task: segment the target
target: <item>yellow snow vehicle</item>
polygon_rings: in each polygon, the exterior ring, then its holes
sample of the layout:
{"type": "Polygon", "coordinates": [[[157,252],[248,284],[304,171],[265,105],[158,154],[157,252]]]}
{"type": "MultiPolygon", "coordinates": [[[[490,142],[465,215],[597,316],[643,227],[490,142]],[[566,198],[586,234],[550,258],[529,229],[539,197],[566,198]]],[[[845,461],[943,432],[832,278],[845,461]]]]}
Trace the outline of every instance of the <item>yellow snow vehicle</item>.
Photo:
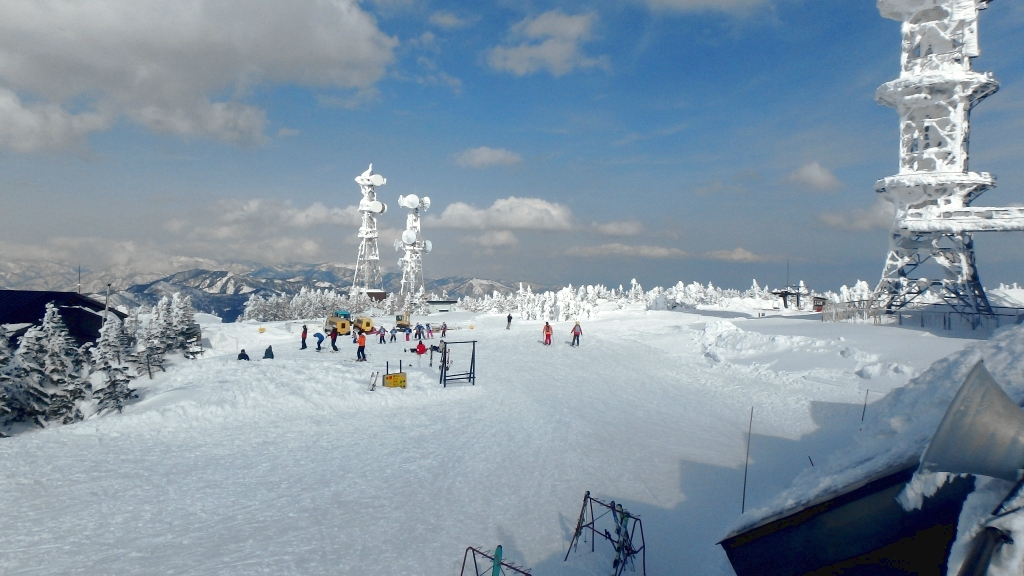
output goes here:
{"type": "Polygon", "coordinates": [[[324,326],[324,333],[330,333],[332,328],[336,327],[340,335],[345,335],[350,333],[352,324],[350,313],[345,310],[336,310],[333,315],[329,316],[325,321],[324,326]]]}
{"type": "Polygon", "coordinates": [[[364,317],[357,317],[352,324],[355,328],[364,333],[368,333],[374,329],[373,322],[370,318],[364,317]]]}
{"type": "Polygon", "coordinates": [[[396,326],[399,330],[403,330],[411,327],[411,314],[407,312],[405,313],[396,315],[396,326]]]}

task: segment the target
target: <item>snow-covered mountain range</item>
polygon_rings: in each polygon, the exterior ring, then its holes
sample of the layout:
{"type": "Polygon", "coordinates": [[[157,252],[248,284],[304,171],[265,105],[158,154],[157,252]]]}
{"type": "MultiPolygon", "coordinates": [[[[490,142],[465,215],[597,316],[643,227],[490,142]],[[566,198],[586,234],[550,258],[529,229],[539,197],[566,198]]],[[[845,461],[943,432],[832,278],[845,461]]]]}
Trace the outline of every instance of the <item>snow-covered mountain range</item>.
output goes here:
{"type": "MultiPolygon", "coordinates": [[[[295,294],[303,288],[343,290],[351,286],[353,265],[326,263],[315,264],[297,263],[270,265],[247,262],[226,263],[183,259],[168,264],[167,268],[180,270],[169,274],[142,271],[127,267],[114,267],[101,270],[82,269],[81,292],[104,296],[108,282],[112,287],[111,304],[131,307],[154,304],[161,296],[182,292],[191,296],[197,310],[213,312],[230,322],[240,313],[243,305],[254,292],[264,297],[295,294]]],[[[0,261],[0,289],[78,291],[79,268],[69,265],[43,261],[0,261]]],[[[517,289],[521,281],[502,281],[452,276],[425,281],[427,291],[439,295],[446,294],[450,297],[490,295],[496,291],[505,294],[517,289]]],[[[384,278],[385,290],[391,292],[400,290],[401,273],[385,273],[384,278]]],[[[535,291],[547,288],[536,283],[523,281],[535,291]]]]}

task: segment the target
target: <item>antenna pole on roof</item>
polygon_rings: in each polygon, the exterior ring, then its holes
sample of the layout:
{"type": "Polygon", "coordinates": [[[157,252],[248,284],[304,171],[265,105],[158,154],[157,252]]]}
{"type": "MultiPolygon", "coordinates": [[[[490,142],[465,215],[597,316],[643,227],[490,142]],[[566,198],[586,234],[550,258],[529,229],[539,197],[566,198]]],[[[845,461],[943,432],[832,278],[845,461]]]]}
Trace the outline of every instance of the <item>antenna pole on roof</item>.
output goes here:
{"type": "Polygon", "coordinates": [[[107,321],[108,310],[109,306],[109,299],[111,283],[108,283],[107,286],[105,302],[103,324],[107,321]]]}
{"type": "Polygon", "coordinates": [[[786,287],[788,288],[790,285],[790,261],[791,260],[787,259],[786,278],[786,287]]]}
{"type": "Polygon", "coordinates": [[[78,271],[78,290],[79,296],[81,293],[81,267],[79,264],[78,271]]]}
{"type": "Polygon", "coordinates": [[[752,428],[753,408],[752,406],[750,414],[750,420],[748,426],[748,435],[746,453],[744,472],[741,506],[741,514],[745,513],[745,492],[747,484],[747,475],[749,459],[749,454],[751,434],[752,428]]]}

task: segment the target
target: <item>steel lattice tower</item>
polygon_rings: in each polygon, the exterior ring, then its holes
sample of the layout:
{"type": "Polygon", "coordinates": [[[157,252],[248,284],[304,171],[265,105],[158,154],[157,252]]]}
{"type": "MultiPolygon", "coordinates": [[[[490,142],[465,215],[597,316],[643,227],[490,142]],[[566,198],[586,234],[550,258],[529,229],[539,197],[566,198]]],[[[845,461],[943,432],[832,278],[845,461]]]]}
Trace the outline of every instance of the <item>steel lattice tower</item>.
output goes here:
{"type": "Polygon", "coordinates": [[[431,199],[427,197],[419,198],[414,194],[406,196],[400,196],[398,202],[400,206],[410,209],[407,219],[407,227],[400,240],[395,241],[395,250],[403,249],[405,253],[398,263],[402,270],[401,293],[405,295],[415,295],[424,289],[424,280],[422,262],[422,255],[431,251],[431,242],[422,240],[420,220],[420,211],[429,209],[431,199]]]}
{"type": "Polygon", "coordinates": [[[896,205],[895,217],[890,235],[890,248],[882,276],[875,292],[880,306],[894,311],[914,302],[941,300],[961,312],[992,313],[975,265],[972,232],[1024,230],[1024,209],[971,207],[971,203],[985,191],[995,186],[995,178],[989,173],[968,171],[969,114],[974,105],[997,91],[999,86],[990,73],[973,72],[970,59],[979,55],[977,26],[979,10],[986,8],[989,0],[877,0],[882,16],[902,22],[902,66],[899,78],[881,85],[876,94],[877,102],[896,109],[900,117],[900,147],[899,174],[877,181],[876,191],[887,196],[896,205]],[[924,277],[929,267],[938,271],[935,278],[924,277]]]}
{"type": "Polygon", "coordinates": [[[386,205],[376,200],[375,187],[386,184],[386,179],[380,175],[372,173],[372,163],[369,168],[354,180],[359,184],[362,196],[359,206],[361,214],[361,226],[358,233],[360,242],[352,286],[351,290],[352,294],[363,293],[378,293],[383,295],[383,283],[377,241],[378,235],[376,219],[376,214],[383,214],[386,210],[386,205]]]}

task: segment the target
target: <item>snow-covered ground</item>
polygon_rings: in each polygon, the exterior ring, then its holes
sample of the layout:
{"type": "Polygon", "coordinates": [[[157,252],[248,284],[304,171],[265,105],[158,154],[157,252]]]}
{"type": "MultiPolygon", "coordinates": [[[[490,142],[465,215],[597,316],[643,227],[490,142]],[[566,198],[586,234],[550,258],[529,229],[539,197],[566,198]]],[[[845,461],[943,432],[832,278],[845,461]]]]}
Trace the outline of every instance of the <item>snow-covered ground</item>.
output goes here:
{"type": "MultiPolygon", "coordinates": [[[[532,569],[534,575],[606,574],[611,557],[580,552],[563,561],[585,490],[620,503],[644,520],[648,575],[732,573],[717,542],[738,521],[748,418],[754,407],[747,511],[768,505],[802,471],[853,443],[859,432],[865,394],[871,403],[972,341],[898,328],[821,322],[816,319],[728,317],[728,312],[650,312],[639,309],[601,312],[600,319],[585,322],[582,348],[568,347],[570,323],[557,323],[553,347],[541,346],[541,322],[516,322],[506,331],[504,316],[455,313],[430,316],[430,322],[460,326],[449,339],[478,339],[477,385],[439,386],[436,369],[402,351],[406,341],[381,345],[370,339],[368,363],[355,363],[351,339],[339,338],[342,353],[316,353],[311,321],[310,350],[298,350],[299,322],[204,324],[212,348],[201,361],[179,360],[154,379],[138,381],[142,399],[116,414],[0,440],[0,574],[457,574],[465,547],[503,545],[505,557],[532,569]],[[409,374],[409,388],[368,390],[370,372],[403,359],[409,374]],[[245,348],[254,361],[235,361],[238,347],[245,348]],[[260,360],[267,345],[274,345],[276,360],[260,360]]],[[[469,360],[457,350],[455,364],[469,360]]]]}

